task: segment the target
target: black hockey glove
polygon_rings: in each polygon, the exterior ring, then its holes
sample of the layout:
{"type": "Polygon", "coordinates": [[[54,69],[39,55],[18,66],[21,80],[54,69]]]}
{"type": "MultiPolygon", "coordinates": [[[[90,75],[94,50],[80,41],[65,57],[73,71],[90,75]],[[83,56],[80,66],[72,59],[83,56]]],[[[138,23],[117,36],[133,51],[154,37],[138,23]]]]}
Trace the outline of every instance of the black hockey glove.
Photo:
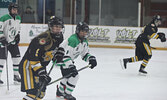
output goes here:
{"type": "Polygon", "coordinates": [[[164,33],[156,33],[160,36],[158,37],[161,41],[162,42],[166,42],[166,38],[164,33]]]}
{"type": "Polygon", "coordinates": [[[20,41],[20,34],[17,34],[15,37],[16,44],[18,44],[20,41]]]}
{"type": "Polygon", "coordinates": [[[62,60],[64,56],[65,51],[64,48],[60,47],[59,47],[57,51],[54,55],[52,61],[55,62],[55,60],[57,64],[58,63],[62,62],[62,60]]]}
{"type": "Polygon", "coordinates": [[[48,75],[47,74],[45,69],[39,69],[38,73],[39,77],[39,83],[45,83],[46,85],[51,81],[51,77],[48,75]]]}
{"type": "Polygon", "coordinates": [[[90,68],[93,69],[97,64],[97,62],[95,56],[90,56],[89,59],[89,64],[91,65],[90,68]]]}
{"type": "Polygon", "coordinates": [[[1,42],[3,46],[8,45],[8,42],[7,42],[5,37],[1,37],[0,39],[0,43],[1,42]]]}
{"type": "Polygon", "coordinates": [[[39,81],[42,83],[44,83],[45,81],[46,85],[51,81],[51,77],[46,74],[41,75],[39,77],[39,81]]]}
{"type": "Polygon", "coordinates": [[[75,65],[71,64],[73,65],[69,65],[69,68],[63,68],[61,65],[61,70],[63,77],[69,78],[69,77],[73,76],[71,77],[76,77],[74,76],[78,75],[78,72],[75,65]],[[66,76],[67,76],[68,77],[66,77],[66,76]]]}

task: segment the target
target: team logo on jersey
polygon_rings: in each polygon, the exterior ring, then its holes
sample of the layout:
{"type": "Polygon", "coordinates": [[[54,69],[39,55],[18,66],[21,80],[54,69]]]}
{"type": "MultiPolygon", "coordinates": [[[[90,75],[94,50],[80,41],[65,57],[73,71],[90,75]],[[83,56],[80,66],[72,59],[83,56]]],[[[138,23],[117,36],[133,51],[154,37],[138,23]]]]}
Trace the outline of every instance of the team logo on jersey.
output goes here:
{"type": "Polygon", "coordinates": [[[155,27],[155,25],[153,24],[150,25],[153,27],[155,27]]]}
{"type": "Polygon", "coordinates": [[[46,42],[47,41],[43,38],[39,40],[39,43],[42,45],[44,45],[46,42]]]}

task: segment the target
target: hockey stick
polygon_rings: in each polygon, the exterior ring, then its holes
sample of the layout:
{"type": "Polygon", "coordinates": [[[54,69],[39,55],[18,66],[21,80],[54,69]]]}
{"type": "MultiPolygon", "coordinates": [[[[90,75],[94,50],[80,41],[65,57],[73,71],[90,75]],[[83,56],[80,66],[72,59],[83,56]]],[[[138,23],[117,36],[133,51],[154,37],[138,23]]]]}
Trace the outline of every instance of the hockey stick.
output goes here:
{"type": "MultiPolygon", "coordinates": [[[[36,95],[34,99],[32,100],[36,100],[37,98],[40,94],[43,88],[45,87],[46,83],[45,81],[44,81],[39,89],[39,90],[36,95]]],[[[48,73],[46,74],[49,76],[52,70],[56,63],[56,61],[54,62],[53,63],[48,73]]]]}
{"type": "MultiPolygon", "coordinates": [[[[72,73],[71,73],[67,75],[57,79],[58,80],[53,81],[46,85],[48,86],[61,80],[64,78],[71,76],[72,73]]],[[[79,72],[91,66],[92,65],[88,65],[86,66],[81,68],[77,70],[79,72]]]]}
{"type": "Polygon", "coordinates": [[[6,61],[6,68],[7,80],[7,94],[9,90],[9,83],[8,70],[8,54],[7,45],[5,45],[5,49],[6,61]]]}

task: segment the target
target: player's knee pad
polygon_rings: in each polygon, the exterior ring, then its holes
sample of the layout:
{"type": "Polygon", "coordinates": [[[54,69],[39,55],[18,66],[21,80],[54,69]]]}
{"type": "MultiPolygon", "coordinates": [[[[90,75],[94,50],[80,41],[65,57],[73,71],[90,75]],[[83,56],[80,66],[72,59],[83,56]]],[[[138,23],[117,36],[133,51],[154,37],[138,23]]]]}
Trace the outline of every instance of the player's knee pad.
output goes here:
{"type": "Polygon", "coordinates": [[[138,61],[139,61],[143,60],[143,56],[136,56],[138,57],[138,61]]]}
{"type": "Polygon", "coordinates": [[[5,59],[0,59],[0,65],[4,65],[6,61],[5,59]]]}
{"type": "Polygon", "coordinates": [[[70,77],[68,80],[68,84],[69,83],[75,86],[76,85],[79,78],[79,74],[74,77],[70,77]]]}
{"type": "Polygon", "coordinates": [[[143,58],[143,59],[147,60],[151,59],[152,55],[148,55],[143,58]]]}
{"type": "Polygon", "coordinates": [[[19,57],[16,57],[12,58],[12,60],[14,65],[18,65],[20,63],[20,59],[22,58],[19,57]]]}

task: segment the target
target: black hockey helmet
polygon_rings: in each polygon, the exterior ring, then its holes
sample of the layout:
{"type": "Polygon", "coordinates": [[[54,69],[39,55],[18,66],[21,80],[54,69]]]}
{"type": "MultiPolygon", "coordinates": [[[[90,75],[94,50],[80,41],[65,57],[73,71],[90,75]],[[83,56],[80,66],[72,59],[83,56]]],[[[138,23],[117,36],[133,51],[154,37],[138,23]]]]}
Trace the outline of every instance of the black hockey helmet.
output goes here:
{"type": "Polygon", "coordinates": [[[55,16],[51,16],[48,22],[48,26],[49,28],[55,26],[53,25],[58,25],[62,26],[63,29],[64,27],[64,22],[62,21],[63,20],[55,16]]]}
{"type": "Polygon", "coordinates": [[[162,17],[161,19],[160,15],[154,15],[152,19],[153,21],[157,21],[158,20],[162,21],[162,17]]]}
{"type": "Polygon", "coordinates": [[[157,26],[161,25],[162,17],[161,19],[160,15],[154,15],[152,19],[152,22],[157,26]]]}
{"type": "Polygon", "coordinates": [[[89,31],[89,27],[87,23],[83,22],[79,22],[76,27],[76,32],[74,33],[78,34],[81,30],[84,31],[88,32],[89,31]]]}
{"type": "Polygon", "coordinates": [[[19,8],[18,4],[14,3],[10,3],[8,6],[8,11],[11,12],[11,9],[16,8],[18,9],[19,8]]]}
{"type": "Polygon", "coordinates": [[[51,16],[48,22],[48,26],[51,33],[51,36],[52,38],[57,40],[58,39],[62,39],[63,38],[64,28],[64,22],[62,21],[63,20],[55,16],[51,16]],[[60,32],[53,32],[53,26],[56,25],[60,25],[62,29],[61,30],[60,32]]]}

